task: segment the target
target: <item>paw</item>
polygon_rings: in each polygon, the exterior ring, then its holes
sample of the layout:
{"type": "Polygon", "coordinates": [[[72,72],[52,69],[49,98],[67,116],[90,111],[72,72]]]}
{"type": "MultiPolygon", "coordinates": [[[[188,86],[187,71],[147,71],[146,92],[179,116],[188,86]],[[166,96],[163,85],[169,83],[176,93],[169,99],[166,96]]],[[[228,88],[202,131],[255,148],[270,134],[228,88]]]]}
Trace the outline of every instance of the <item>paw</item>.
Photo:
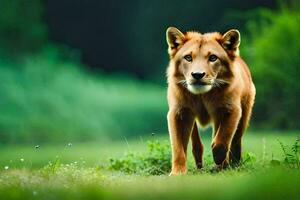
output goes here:
{"type": "Polygon", "coordinates": [[[187,170],[184,168],[180,168],[182,169],[173,169],[169,175],[170,176],[175,176],[182,175],[186,174],[187,170]]]}
{"type": "Polygon", "coordinates": [[[242,165],[242,161],[240,157],[238,158],[233,157],[233,156],[234,155],[230,154],[229,159],[229,163],[230,167],[235,168],[236,168],[242,165]]]}
{"type": "Polygon", "coordinates": [[[241,166],[241,162],[230,162],[230,164],[229,164],[231,168],[234,168],[232,169],[237,168],[241,166]]]}
{"type": "Polygon", "coordinates": [[[211,173],[217,173],[221,171],[226,169],[228,166],[227,162],[222,163],[224,164],[216,165],[212,168],[210,170],[211,173]]]}
{"type": "Polygon", "coordinates": [[[216,165],[210,169],[210,172],[213,173],[217,173],[221,171],[222,169],[223,168],[219,165],[216,165]]]}
{"type": "Polygon", "coordinates": [[[221,144],[214,144],[212,145],[213,157],[215,162],[218,167],[220,165],[223,166],[226,164],[227,164],[227,153],[228,151],[225,145],[221,144]]]}
{"type": "Polygon", "coordinates": [[[202,169],[203,167],[203,166],[202,162],[198,162],[197,164],[196,162],[196,168],[198,169],[202,169]]]}

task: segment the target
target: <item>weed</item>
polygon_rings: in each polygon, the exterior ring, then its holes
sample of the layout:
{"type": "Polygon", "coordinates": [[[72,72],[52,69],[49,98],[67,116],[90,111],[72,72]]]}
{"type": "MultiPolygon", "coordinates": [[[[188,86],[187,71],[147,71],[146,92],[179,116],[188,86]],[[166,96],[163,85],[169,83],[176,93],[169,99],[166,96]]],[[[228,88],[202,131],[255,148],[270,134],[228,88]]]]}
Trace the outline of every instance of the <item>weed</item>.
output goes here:
{"type": "Polygon", "coordinates": [[[300,161],[299,157],[300,151],[299,152],[300,146],[300,138],[299,136],[291,146],[284,145],[279,139],[278,141],[282,150],[284,158],[283,162],[287,166],[291,168],[299,168],[300,166],[300,161]]]}
{"type": "Polygon", "coordinates": [[[48,173],[55,174],[55,173],[60,166],[61,166],[61,162],[59,158],[60,157],[55,157],[57,158],[53,161],[55,162],[51,162],[51,161],[44,167],[44,171],[46,171],[48,173]]]}
{"type": "Polygon", "coordinates": [[[250,152],[245,152],[247,153],[244,153],[242,164],[243,165],[252,166],[254,165],[256,161],[256,157],[255,154],[254,154],[250,152]]]}
{"type": "Polygon", "coordinates": [[[123,157],[118,159],[112,158],[109,159],[109,164],[108,168],[112,170],[117,170],[129,174],[138,173],[136,174],[151,175],[159,175],[166,174],[170,171],[171,167],[171,160],[170,145],[166,142],[162,143],[157,140],[147,141],[147,152],[143,154],[130,153],[126,153],[123,157]]]}

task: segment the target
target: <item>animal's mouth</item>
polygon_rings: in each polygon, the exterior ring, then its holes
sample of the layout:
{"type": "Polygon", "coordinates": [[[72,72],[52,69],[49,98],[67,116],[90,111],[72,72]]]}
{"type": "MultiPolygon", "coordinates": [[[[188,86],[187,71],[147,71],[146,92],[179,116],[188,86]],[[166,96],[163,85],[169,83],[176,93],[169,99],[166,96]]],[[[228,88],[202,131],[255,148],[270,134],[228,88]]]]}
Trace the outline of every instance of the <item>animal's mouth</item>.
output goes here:
{"type": "Polygon", "coordinates": [[[187,85],[187,89],[192,93],[195,94],[199,94],[208,92],[212,88],[212,84],[206,82],[200,81],[196,81],[187,85]]]}
{"type": "Polygon", "coordinates": [[[197,86],[199,87],[200,86],[212,85],[206,82],[200,81],[196,81],[190,84],[190,85],[198,87],[197,86]]]}
{"type": "Polygon", "coordinates": [[[184,85],[183,86],[186,88],[192,93],[194,94],[198,94],[205,93],[212,89],[213,85],[213,83],[211,82],[200,80],[196,80],[190,81],[186,80],[182,80],[177,83],[184,85]]]}

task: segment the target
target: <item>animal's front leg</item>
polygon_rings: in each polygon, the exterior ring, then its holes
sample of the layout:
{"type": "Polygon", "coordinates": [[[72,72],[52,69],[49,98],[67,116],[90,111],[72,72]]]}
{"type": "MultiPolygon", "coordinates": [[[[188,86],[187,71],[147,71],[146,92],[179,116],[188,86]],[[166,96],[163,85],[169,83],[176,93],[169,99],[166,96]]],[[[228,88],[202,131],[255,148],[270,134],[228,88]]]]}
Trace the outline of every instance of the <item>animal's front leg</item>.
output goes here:
{"type": "Polygon", "coordinates": [[[219,118],[215,119],[215,126],[216,128],[212,144],[212,147],[213,157],[216,164],[217,169],[222,169],[227,167],[228,163],[228,153],[232,138],[237,128],[239,121],[241,117],[241,109],[239,108],[234,108],[229,111],[223,110],[219,111],[219,118]]]}
{"type": "Polygon", "coordinates": [[[194,121],[194,116],[190,109],[184,108],[180,108],[182,109],[178,109],[170,110],[168,114],[168,125],[171,142],[172,150],[172,170],[170,174],[171,175],[175,175],[182,174],[186,173],[187,170],[186,165],[187,151],[187,147],[190,136],[194,121]]]}
{"type": "Polygon", "coordinates": [[[192,150],[196,165],[197,169],[201,169],[203,166],[203,148],[204,150],[203,145],[199,135],[197,125],[195,121],[194,126],[192,132],[191,138],[192,142],[192,150]]]}

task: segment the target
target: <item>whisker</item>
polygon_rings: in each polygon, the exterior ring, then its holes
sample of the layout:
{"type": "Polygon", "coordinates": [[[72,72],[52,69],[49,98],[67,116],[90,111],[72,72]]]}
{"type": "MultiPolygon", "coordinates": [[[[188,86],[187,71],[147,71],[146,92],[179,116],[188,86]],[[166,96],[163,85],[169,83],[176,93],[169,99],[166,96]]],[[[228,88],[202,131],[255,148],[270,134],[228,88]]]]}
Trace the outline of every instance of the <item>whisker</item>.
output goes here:
{"type": "Polygon", "coordinates": [[[213,84],[213,86],[217,87],[218,88],[222,87],[221,86],[219,82],[215,81],[213,84]]]}
{"type": "Polygon", "coordinates": [[[187,88],[187,84],[186,80],[181,80],[176,83],[178,83],[182,85],[183,87],[187,88]]]}
{"type": "Polygon", "coordinates": [[[218,78],[214,79],[213,84],[215,87],[220,88],[221,88],[222,85],[225,85],[230,83],[231,82],[221,79],[216,79],[218,78]]]}
{"type": "Polygon", "coordinates": [[[224,84],[229,84],[231,82],[221,79],[214,79],[217,80],[219,83],[224,84]]]}

